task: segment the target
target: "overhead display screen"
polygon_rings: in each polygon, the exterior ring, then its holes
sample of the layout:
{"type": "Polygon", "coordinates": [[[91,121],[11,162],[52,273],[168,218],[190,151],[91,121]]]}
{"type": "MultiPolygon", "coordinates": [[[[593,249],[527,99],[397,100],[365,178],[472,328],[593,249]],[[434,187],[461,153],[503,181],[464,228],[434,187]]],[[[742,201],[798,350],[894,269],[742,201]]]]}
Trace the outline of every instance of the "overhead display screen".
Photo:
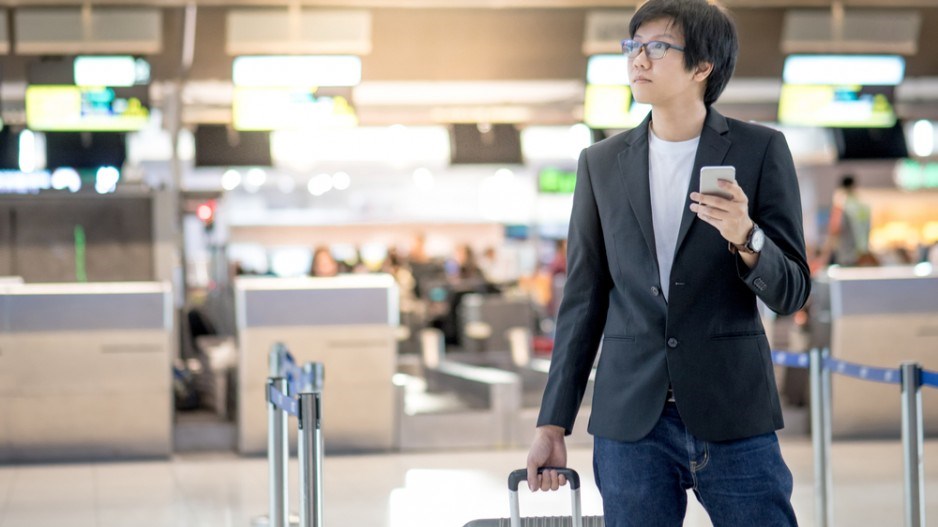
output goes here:
{"type": "Polygon", "coordinates": [[[149,118],[149,110],[144,103],[146,86],[125,88],[95,87],[68,85],[32,85],[27,87],[25,100],[27,127],[37,131],[135,131],[145,126],[149,118]]]}
{"type": "Polygon", "coordinates": [[[126,134],[120,133],[93,133],[89,134],[75,133],[45,133],[46,147],[46,164],[48,169],[53,170],[60,167],[69,167],[77,169],[97,169],[104,166],[114,167],[120,169],[126,160],[126,134]]]}
{"type": "Polygon", "coordinates": [[[233,125],[236,130],[255,131],[292,130],[319,127],[352,127],[357,125],[358,120],[354,109],[344,96],[317,96],[313,90],[281,87],[266,88],[252,87],[236,87],[233,98],[233,125]]]}
{"type": "Polygon", "coordinates": [[[628,84],[628,67],[626,58],[620,54],[614,55],[594,55],[588,58],[586,90],[584,96],[584,111],[583,122],[592,129],[623,129],[638,127],[650,111],[650,106],[635,102],[628,84]]]}
{"type": "Polygon", "coordinates": [[[600,129],[618,129],[633,128],[639,126],[650,111],[650,105],[634,102],[629,86],[599,85],[587,85],[584,100],[584,123],[591,128],[600,129]]]}
{"type": "Polygon", "coordinates": [[[149,84],[150,80],[150,65],[145,59],[128,56],[79,56],[74,59],[73,66],[74,84],[82,86],[99,86],[124,87],[149,84]]]}
{"type": "Polygon", "coordinates": [[[270,134],[266,132],[232,131],[223,125],[199,125],[195,132],[195,166],[200,167],[264,166],[271,166],[272,162],[270,148],[270,134]]]}
{"type": "Polygon", "coordinates": [[[902,82],[904,74],[904,59],[899,56],[857,55],[793,55],[786,58],[782,87],[779,99],[778,119],[781,124],[838,128],[890,128],[896,124],[897,118],[894,106],[895,86],[902,82]]]}
{"type": "Polygon", "coordinates": [[[892,101],[894,96],[892,87],[882,86],[871,87],[859,85],[834,86],[820,85],[783,85],[780,96],[778,117],[780,124],[806,126],[833,127],[891,127],[896,123],[897,117],[892,101]]]}

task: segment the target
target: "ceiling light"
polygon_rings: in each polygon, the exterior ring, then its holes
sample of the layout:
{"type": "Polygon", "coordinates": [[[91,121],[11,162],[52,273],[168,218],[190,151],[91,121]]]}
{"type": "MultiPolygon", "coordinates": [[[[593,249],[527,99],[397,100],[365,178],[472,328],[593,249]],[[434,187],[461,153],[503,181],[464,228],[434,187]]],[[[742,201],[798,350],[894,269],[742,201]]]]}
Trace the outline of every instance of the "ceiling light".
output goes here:
{"type": "Polygon", "coordinates": [[[229,191],[233,190],[238,187],[241,183],[242,179],[241,174],[236,170],[232,169],[228,169],[223,174],[221,183],[224,190],[229,191]]]}

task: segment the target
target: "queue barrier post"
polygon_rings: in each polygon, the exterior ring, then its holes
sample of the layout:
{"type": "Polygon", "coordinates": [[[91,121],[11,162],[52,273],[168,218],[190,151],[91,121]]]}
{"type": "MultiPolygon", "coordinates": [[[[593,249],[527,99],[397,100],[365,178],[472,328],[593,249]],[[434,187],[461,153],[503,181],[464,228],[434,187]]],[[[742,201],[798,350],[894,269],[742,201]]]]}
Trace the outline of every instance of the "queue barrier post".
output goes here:
{"type": "Polygon", "coordinates": [[[322,362],[309,362],[304,364],[302,369],[306,385],[305,390],[311,392],[322,392],[324,381],[324,367],[322,362]]]}
{"type": "Polygon", "coordinates": [[[915,362],[903,362],[900,369],[902,393],[902,431],[905,502],[904,514],[906,527],[922,527],[925,523],[923,452],[923,418],[921,400],[921,378],[922,368],[915,362]]]}
{"type": "Polygon", "coordinates": [[[829,355],[829,349],[812,348],[810,354],[811,424],[814,458],[815,504],[815,523],[817,527],[833,527],[833,485],[830,461],[831,453],[831,372],[825,365],[829,355]]]}
{"type": "Polygon", "coordinates": [[[321,393],[317,392],[299,394],[299,411],[298,415],[299,437],[299,445],[298,449],[300,480],[300,527],[322,527],[322,474],[321,393]]]}
{"type": "Polygon", "coordinates": [[[268,355],[269,377],[279,377],[283,376],[284,365],[287,360],[287,348],[281,343],[278,342],[273,344],[268,355]]]}
{"type": "Polygon", "coordinates": [[[270,395],[272,387],[284,394],[288,391],[288,381],[282,377],[269,377],[268,382],[267,396],[268,406],[268,450],[269,486],[269,505],[268,526],[273,527],[289,527],[288,505],[286,491],[288,487],[287,477],[288,473],[287,467],[289,451],[288,446],[288,417],[286,411],[277,407],[270,395]]]}

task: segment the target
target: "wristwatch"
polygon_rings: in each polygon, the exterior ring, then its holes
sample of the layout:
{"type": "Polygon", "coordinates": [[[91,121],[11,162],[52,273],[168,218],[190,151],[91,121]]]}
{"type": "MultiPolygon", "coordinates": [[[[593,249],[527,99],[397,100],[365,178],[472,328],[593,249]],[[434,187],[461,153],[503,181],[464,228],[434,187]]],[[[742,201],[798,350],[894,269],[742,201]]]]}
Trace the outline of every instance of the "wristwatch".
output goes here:
{"type": "Polygon", "coordinates": [[[731,253],[741,252],[751,254],[757,254],[761,252],[764,246],[765,240],[765,236],[764,232],[757,224],[753,223],[753,227],[750,231],[744,244],[739,244],[739,245],[729,242],[729,249],[731,253]]]}

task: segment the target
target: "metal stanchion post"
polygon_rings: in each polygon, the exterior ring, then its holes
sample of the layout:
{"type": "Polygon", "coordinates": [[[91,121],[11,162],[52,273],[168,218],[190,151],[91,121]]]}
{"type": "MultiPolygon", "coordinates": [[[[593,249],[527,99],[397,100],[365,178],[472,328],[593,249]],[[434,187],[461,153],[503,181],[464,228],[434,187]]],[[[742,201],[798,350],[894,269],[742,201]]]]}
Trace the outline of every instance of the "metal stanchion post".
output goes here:
{"type": "Polygon", "coordinates": [[[300,527],[322,527],[322,472],[321,403],[321,393],[313,393],[300,393],[299,398],[299,446],[298,451],[300,474],[300,527]]]}
{"type": "Polygon", "coordinates": [[[901,366],[902,408],[902,433],[904,472],[905,502],[904,514],[906,527],[920,527],[925,525],[923,451],[923,420],[921,402],[921,367],[915,362],[904,362],[901,366]]]}
{"type": "Polygon", "coordinates": [[[811,421],[814,457],[815,501],[815,522],[817,527],[833,527],[833,517],[832,475],[830,463],[831,437],[831,414],[830,410],[831,400],[831,374],[829,369],[825,367],[825,361],[829,355],[829,350],[814,348],[810,350],[811,421]]]}
{"type": "MultiPolygon", "coordinates": [[[[269,527],[289,527],[287,492],[288,485],[287,480],[288,473],[287,468],[289,454],[288,445],[288,417],[284,411],[277,408],[268,396],[268,452],[269,474],[269,527]]],[[[287,394],[287,380],[282,377],[270,377],[267,384],[276,388],[282,393],[287,394]]]]}
{"type": "Polygon", "coordinates": [[[283,375],[283,362],[285,358],[286,347],[281,343],[275,343],[272,347],[268,357],[269,359],[269,377],[279,377],[283,375]]]}
{"type": "Polygon", "coordinates": [[[324,379],[324,368],[322,362],[309,362],[303,365],[304,376],[309,382],[309,386],[306,387],[307,390],[313,392],[321,392],[323,387],[324,379]]]}

